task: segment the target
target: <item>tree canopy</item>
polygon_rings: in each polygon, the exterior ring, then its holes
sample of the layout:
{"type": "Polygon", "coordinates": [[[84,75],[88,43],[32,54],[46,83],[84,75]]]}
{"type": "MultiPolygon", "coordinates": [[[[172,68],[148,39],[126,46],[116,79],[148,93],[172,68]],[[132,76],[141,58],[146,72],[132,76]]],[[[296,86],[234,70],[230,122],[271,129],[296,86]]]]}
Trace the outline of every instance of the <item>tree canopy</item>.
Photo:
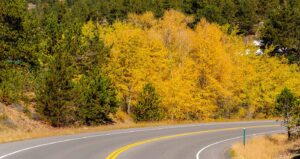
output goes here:
{"type": "MultiPolygon", "coordinates": [[[[66,126],[76,124],[92,125],[110,123],[112,120],[111,116],[119,106],[130,115],[139,108],[153,107],[159,111],[164,111],[164,119],[191,120],[226,118],[267,118],[274,115],[276,95],[285,87],[290,88],[296,96],[300,96],[299,53],[299,13],[299,1],[294,0],[191,0],[73,0],[6,0],[0,2],[0,101],[9,104],[22,101],[32,102],[38,112],[44,120],[55,126],[66,126]],[[260,48],[246,40],[263,40],[260,48]],[[257,54],[257,49],[263,49],[263,54],[257,54]],[[145,102],[149,99],[156,104],[145,102]],[[148,96],[149,91],[156,95],[148,96]]],[[[160,119],[152,117],[148,120],[160,119]]]]}

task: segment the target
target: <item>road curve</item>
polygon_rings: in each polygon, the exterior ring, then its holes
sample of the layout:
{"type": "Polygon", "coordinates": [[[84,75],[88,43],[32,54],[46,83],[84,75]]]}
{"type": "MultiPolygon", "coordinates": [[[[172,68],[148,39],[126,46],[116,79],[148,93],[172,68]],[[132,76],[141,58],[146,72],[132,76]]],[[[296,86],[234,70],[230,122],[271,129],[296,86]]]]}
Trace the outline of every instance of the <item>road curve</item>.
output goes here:
{"type": "Polygon", "coordinates": [[[0,144],[0,159],[219,159],[226,158],[226,153],[232,143],[241,139],[243,127],[247,129],[247,135],[250,136],[255,134],[260,135],[266,133],[266,134],[284,132],[284,128],[280,126],[280,122],[270,121],[252,121],[250,122],[234,122],[212,123],[182,125],[140,128],[91,133],[53,137],[16,142],[0,144]]]}

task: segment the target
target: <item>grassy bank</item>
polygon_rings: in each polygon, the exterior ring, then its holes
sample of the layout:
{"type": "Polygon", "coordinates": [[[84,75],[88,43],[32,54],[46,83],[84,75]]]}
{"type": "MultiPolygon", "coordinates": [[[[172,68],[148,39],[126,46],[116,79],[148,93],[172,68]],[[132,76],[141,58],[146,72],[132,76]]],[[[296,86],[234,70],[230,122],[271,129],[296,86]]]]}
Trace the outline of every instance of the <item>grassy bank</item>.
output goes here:
{"type": "Polygon", "coordinates": [[[133,121],[132,117],[131,117],[122,111],[118,111],[115,115],[110,116],[115,122],[114,124],[89,127],[85,126],[76,126],[72,127],[60,128],[51,127],[49,123],[46,123],[40,120],[34,120],[32,116],[34,112],[33,108],[28,108],[30,109],[29,113],[23,110],[24,108],[11,105],[12,106],[7,106],[3,105],[0,105],[2,117],[0,119],[0,143],[10,142],[15,141],[38,138],[54,136],[66,135],[82,133],[91,132],[106,131],[119,129],[136,128],[140,127],[163,126],[167,125],[190,124],[195,123],[218,122],[222,122],[245,121],[251,121],[248,119],[224,119],[212,120],[210,119],[198,121],[173,121],[149,122],[139,122],[137,123],[133,121]]]}
{"type": "MultiPolygon", "coordinates": [[[[22,140],[38,138],[54,136],[67,135],[83,133],[92,132],[106,131],[113,130],[122,129],[135,128],[144,127],[163,126],[170,125],[189,124],[198,123],[219,122],[226,122],[241,121],[241,120],[235,119],[229,120],[223,119],[221,120],[217,120],[195,121],[172,121],[150,122],[142,122],[136,123],[132,121],[129,121],[122,123],[121,122],[110,125],[106,125],[90,127],[82,127],[64,128],[42,127],[40,127],[32,129],[0,129],[0,143],[2,143],[22,140]]],[[[242,120],[244,121],[250,121],[248,120],[242,120]]]]}
{"type": "Polygon", "coordinates": [[[136,123],[132,122],[128,123],[118,123],[110,125],[106,125],[90,127],[73,127],[65,128],[43,127],[29,130],[23,129],[2,129],[0,132],[0,143],[10,142],[15,141],[30,139],[46,137],[54,136],[67,135],[83,133],[92,132],[105,131],[121,129],[135,128],[140,127],[157,126],[181,124],[185,124],[192,123],[191,121],[183,121],[179,122],[171,121],[162,121],[164,122],[142,123],[136,123]]]}
{"type": "Polygon", "coordinates": [[[293,141],[289,141],[287,140],[287,136],[284,134],[276,134],[278,135],[265,136],[255,137],[251,139],[247,142],[246,146],[244,147],[242,143],[237,143],[233,145],[231,151],[231,155],[233,159],[290,159],[297,155],[297,150],[299,153],[300,145],[300,140],[293,141]]]}

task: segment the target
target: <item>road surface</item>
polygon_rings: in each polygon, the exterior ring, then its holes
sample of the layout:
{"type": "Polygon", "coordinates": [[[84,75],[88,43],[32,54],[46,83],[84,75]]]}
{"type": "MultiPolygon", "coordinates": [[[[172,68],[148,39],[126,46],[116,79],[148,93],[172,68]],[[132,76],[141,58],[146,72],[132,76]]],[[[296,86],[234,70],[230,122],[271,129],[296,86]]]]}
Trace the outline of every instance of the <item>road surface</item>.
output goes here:
{"type": "Polygon", "coordinates": [[[241,135],[245,127],[248,135],[258,134],[256,135],[284,132],[285,128],[281,127],[279,122],[271,121],[254,121],[252,122],[237,122],[193,124],[187,125],[167,126],[118,130],[94,133],[89,133],[46,138],[0,144],[0,159],[223,159],[228,158],[226,153],[233,142],[242,141],[241,135]]]}

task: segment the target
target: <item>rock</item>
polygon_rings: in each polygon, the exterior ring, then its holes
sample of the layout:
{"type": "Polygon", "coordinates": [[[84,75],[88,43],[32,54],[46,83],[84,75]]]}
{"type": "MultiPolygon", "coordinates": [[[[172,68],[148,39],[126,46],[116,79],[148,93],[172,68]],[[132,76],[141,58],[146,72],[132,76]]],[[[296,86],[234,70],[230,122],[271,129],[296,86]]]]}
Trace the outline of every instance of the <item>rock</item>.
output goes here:
{"type": "Polygon", "coordinates": [[[29,10],[35,9],[36,8],[36,4],[32,3],[28,3],[27,8],[29,10]]]}
{"type": "Polygon", "coordinates": [[[24,107],[22,105],[15,103],[14,103],[10,106],[20,112],[24,112],[24,107]]]}
{"type": "Polygon", "coordinates": [[[16,128],[17,127],[13,120],[9,119],[11,118],[7,118],[1,121],[0,122],[1,124],[7,127],[12,128],[16,128]]]}
{"type": "Polygon", "coordinates": [[[31,118],[36,121],[42,120],[41,119],[40,115],[36,113],[32,113],[31,116],[31,118]]]}

